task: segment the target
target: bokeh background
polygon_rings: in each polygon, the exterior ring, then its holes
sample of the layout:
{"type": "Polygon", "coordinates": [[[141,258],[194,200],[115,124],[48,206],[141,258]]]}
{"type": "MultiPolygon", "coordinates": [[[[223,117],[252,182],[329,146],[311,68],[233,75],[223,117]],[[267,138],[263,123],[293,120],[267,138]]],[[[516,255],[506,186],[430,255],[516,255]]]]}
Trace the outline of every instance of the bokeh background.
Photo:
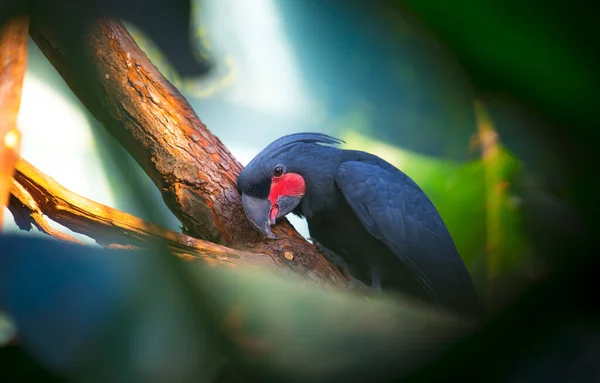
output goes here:
{"type": "MultiPolygon", "coordinates": [[[[545,256],[543,246],[551,247],[578,230],[578,217],[570,204],[562,160],[555,152],[556,141],[541,133],[550,126],[538,113],[502,93],[477,93],[468,72],[451,48],[409,11],[377,1],[365,8],[359,2],[270,0],[203,0],[194,6],[194,44],[216,65],[209,75],[198,79],[182,79],[173,69],[168,59],[136,25],[126,25],[159,70],[183,93],[206,126],[221,139],[243,165],[271,141],[289,132],[320,131],[343,139],[347,148],[365,150],[383,157],[413,178],[428,194],[445,221],[487,307],[495,310],[510,301],[523,287],[546,276],[551,263],[545,256]]],[[[112,152],[122,151],[72,93],[35,44],[31,41],[19,123],[23,136],[22,157],[67,188],[86,197],[146,219],[152,218],[137,206],[131,183],[142,184],[163,218],[155,223],[179,231],[179,223],[163,204],[159,192],[133,160],[128,160],[134,170],[122,177],[112,152]]],[[[548,106],[561,94],[566,105],[584,100],[592,65],[576,44],[566,43],[566,37],[546,22],[528,24],[527,12],[510,15],[512,28],[505,28],[506,14],[481,6],[470,13],[441,6],[438,13],[448,12],[446,18],[465,17],[465,31],[488,31],[484,37],[472,32],[471,46],[485,47],[480,61],[495,60],[498,66],[521,68],[524,83],[532,83],[533,95],[544,94],[548,106]],[[521,53],[504,62],[506,46],[521,53]],[[489,44],[479,44],[477,38],[488,38],[489,44]],[[550,79],[554,84],[543,86],[550,79]]],[[[303,236],[309,237],[306,221],[290,216],[290,221],[303,236]]],[[[7,209],[4,222],[7,231],[19,232],[7,209]]],[[[452,38],[456,37],[439,16],[432,21],[452,38]]],[[[432,3],[408,4],[427,12],[432,3]]],[[[94,242],[75,233],[69,233],[96,247],[94,242]]],[[[22,235],[43,235],[32,231],[22,235]]]]}

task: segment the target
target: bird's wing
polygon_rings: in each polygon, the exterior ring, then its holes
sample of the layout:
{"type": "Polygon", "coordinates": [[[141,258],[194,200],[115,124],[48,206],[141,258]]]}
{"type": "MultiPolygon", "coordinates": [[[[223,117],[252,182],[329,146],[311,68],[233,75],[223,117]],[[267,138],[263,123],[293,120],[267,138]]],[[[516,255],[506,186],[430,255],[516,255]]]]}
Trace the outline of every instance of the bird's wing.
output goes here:
{"type": "Polygon", "coordinates": [[[478,300],[471,278],[455,247],[454,243],[446,227],[434,206],[424,192],[407,175],[392,167],[384,167],[375,163],[356,161],[347,161],[339,166],[336,176],[336,184],[353,210],[370,234],[387,245],[393,252],[417,277],[423,288],[436,301],[443,306],[470,306],[478,300]]]}

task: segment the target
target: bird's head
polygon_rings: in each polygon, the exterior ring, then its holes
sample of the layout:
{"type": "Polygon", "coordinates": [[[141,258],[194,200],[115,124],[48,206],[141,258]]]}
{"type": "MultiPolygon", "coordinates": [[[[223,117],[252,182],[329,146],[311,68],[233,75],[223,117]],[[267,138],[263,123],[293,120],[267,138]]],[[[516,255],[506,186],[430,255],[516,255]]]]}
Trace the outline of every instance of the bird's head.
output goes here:
{"type": "Polygon", "coordinates": [[[281,137],[273,142],[255,156],[240,174],[237,181],[238,188],[242,195],[242,202],[245,214],[254,227],[268,238],[276,238],[270,227],[275,224],[276,220],[285,216],[294,210],[304,198],[312,176],[321,168],[312,154],[316,143],[337,144],[344,141],[319,133],[297,133],[281,137]]]}

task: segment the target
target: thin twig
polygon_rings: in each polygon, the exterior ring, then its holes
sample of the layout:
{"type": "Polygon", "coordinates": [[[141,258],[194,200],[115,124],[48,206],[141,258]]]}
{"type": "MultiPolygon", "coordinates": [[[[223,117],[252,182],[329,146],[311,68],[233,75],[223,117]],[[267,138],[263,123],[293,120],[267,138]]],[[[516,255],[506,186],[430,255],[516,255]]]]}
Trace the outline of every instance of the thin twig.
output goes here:
{"type": "Polygon", "coordinates": [[[105,205],[90,200],[66,189],[50,177],[41,172],[22,158],[17,164],[14,179],[9,206],[17,224],[22,230],[30,230],[32,224],[41,231],[61,240],[78,243],[78,240],[49,226],[45,216],[75,232],[91,237],[102,246],[110,248],[135,248],[144,247],[158,240],[163,240],[171,252],[185,259],[201,259],[216,264],[235,266],[266,268],[277,268],[276,264],[272,258],[265,254],[240,251],[172,231],[161,227],[105,205]]]}

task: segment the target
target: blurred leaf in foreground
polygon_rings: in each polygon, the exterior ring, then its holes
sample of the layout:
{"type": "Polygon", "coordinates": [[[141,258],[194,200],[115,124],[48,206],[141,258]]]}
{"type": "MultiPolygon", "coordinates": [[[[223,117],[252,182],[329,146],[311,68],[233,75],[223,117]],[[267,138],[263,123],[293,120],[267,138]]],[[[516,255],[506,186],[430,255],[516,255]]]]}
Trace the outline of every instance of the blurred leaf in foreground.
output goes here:
{"type": "Polygon", "coordinates": [[[23,347],[45,366],[64,375],[88,381],[211,381],[224,371],[240,378],[308,380],[342,380],[359,376],[375,378],[407,373],[434,357],[459,338],[470,327],[454,318],[403,299],[396,300],[385,296],[369,299],[345,292],[328,291],[295,279],[284,278],[265,271],[250,271],[214,267],[209,269],[204,263],[165,258],[166,254],[146,251],[116,251],[17,236],[1,236],[0,244],[0,303],[15,320],[23,347]],[[195,287],[186,288],[179,272],[167,265],[178,262],[194,276],[195,287]],[[203,295],[211,304],[207,308],[199,304],[203,295]]]}

